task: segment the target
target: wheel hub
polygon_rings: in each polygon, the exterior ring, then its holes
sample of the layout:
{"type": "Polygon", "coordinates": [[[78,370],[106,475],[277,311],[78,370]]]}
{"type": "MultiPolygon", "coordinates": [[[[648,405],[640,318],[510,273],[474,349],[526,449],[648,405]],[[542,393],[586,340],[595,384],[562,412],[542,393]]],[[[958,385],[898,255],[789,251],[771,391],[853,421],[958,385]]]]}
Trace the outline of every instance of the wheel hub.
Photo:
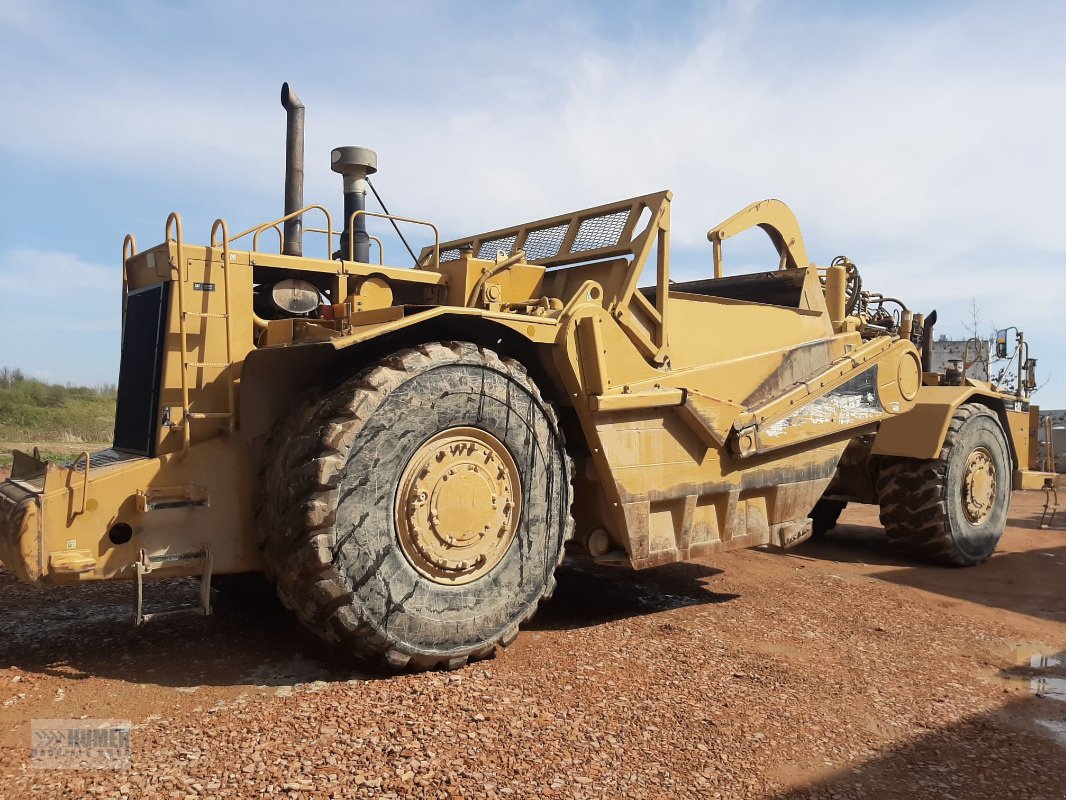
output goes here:
{"type": "Polygon", "coordinates": [[[402,475],[396,500],[395,519],[401,549],[415,570],[436,582],[449,585],[468,583],[487,573],[500,562],[512,542],[518,527],[521,504],[520,478],[513,459],[505,446],[492,435],[479,429],[463,427],[445,430],[430,438],[413,455],[402,475]]]}
{"type": "Polygon", "coordinates": [[[968,456],[962,488],[964,510],[969,521],[975,525],[980,525],[988,519],[994,507],[996,484],[995,464],[991,455],[984,447],[978,447],[968,456]]]}

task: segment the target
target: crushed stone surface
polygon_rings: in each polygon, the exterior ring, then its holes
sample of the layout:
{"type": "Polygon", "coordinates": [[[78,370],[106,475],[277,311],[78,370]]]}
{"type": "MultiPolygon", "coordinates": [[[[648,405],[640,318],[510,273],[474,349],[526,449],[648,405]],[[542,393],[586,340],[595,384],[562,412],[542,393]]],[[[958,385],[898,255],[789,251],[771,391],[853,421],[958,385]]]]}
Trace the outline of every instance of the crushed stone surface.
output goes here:
{"type": "MultiPolygon", "coordinates": [[[[394,675],[340,659],[284,613],[217,596],[214,616],[133,626],[131,583],[35,590],[0,571],[0,797],[323,798],[377,797],[714,798],[1022,798],[1040,800],[1066,797],[1066,703],[1038,690],[1066,677],[1060,654],[1066,650],[1066,532],[1036,530],[1039,494],[1016,497],[1010,527],[995,558],[969,571],[915,565],[891,552],[872,508],[850,507],[832,535],[783,554],[749,550],[638,573],[571,560],[560,569],[558,590],[512,646],[494,658],[454,672],[394,675]],[[29,764],[29,728],[32,718],[124,718],[132,721],[132,769],[109,771],[40,770],[29,764]]],[[[197,583],[183,578],[147,584],[149,603],[195,602],[197,583]]]]}

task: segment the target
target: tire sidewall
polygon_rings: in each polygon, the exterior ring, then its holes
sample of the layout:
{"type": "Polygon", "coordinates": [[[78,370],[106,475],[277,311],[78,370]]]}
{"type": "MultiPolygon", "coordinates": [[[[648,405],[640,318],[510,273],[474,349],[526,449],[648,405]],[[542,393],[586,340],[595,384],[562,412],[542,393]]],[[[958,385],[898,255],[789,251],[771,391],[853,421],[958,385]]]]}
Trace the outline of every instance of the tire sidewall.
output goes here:
{"type": "Polygon", "coordinates": [[[993,416],[982,413],[969,418],[962,426],[949,454],[946,467],[945,498],[952,539],[959,554],[972,563],[979,563],[992,555],[1006,524],[1012,482],[1010,457],[1002,429],[993,416]],[[978,525],[973,525],[964,511],[963,490],[967,461],[971,453],[980,446],[991,454],[995,470],[995,485],[994,507],[986,520],[978,525]]]}

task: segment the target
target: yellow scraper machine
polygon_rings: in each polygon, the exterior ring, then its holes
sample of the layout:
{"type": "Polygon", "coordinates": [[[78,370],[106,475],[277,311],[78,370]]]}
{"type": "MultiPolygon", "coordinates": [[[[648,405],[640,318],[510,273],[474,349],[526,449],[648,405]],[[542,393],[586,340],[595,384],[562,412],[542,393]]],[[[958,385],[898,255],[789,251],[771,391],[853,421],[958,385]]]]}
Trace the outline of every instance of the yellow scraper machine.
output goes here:
{"type": "Polygon", "coordinates": [[[344,177],[342,229],[325,206],[303,202],[303,104],[286,84],[281,93],[288,117],[285,215],[236,234],[217,219],[205,245],[188,242],[178,213],[167,218],[164,242],[142,252],[131,235],[123,243],[123,331],[114,446],[59,467],[16,452],[11,478],[0,486],[0,560],[22,580],[38,586],[127,578],[136,582],[138,624],[151,617],[140,604],[149,577],[202,576],[202,604],[179,612],[209,614],[211,585],[239,573],[262,573],[303,623],[347,652],[411,669],[460,666],[509,643],[552,590],[566,543],[571,554],[638,569],[764,544],[784,549],[832,526],[845,502],[876,503],[891,541],[948,565],[971,565],[989,558],[1004,528],[1011,488],[1026,484],[1035,453],[1032,369],[1024,362],[1016,390],[929,370],[932,322],[893,299],[863,289],[856,266],[842,257],[823,268],[810,263],[794,214],[776,199],[755,203],[711,230],[707,278],[671,282],[669,190],[441,243],[433,224],[366,208],[378,155],[363,147],[334,149],[330,167],[344,177]],[[723,266],[723,241],[756,225],[768,234],[775,256],[764,272],[728,276],[723,266]],[[431,241],[407,267],[389,266],[367,223],[423,227],[431,241]],[[318,254],[303,253],[304,217],[320,220],[318,254]],[[637,285],[647,262],[654,284],[637,285]],[[280,253],[260,247],[276,237],[280,253]]]}

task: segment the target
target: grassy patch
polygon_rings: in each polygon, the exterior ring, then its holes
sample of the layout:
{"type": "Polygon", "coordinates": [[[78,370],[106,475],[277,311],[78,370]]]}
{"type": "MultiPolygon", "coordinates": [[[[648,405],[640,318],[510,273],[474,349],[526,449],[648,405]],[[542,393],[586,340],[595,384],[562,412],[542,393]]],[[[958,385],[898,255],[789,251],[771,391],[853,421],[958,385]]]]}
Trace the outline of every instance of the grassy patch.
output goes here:
{"type": "MultiPolygon", "coordinates": [[[[89,443],[111,442],[113,431],[116,391],[114,386],[88,387],[52,384],[24,376],[19,369],[0,368],[0,442],[75,445],[82,442],[89,443]]],[[[57,453],[57,457],[67,458],[66,454],[57,453]]]]}
{"type": "MultiPolygon", "coordinates": [[[[65,463],[72,461],[78,457],[79,453],[50,451],[41,449],[40,454],[43,460],[52,462],[65,463]]],[[[11,468],[13,457],[10,448],[0,451],[0,470],[6,470],[11,468]]]]}

